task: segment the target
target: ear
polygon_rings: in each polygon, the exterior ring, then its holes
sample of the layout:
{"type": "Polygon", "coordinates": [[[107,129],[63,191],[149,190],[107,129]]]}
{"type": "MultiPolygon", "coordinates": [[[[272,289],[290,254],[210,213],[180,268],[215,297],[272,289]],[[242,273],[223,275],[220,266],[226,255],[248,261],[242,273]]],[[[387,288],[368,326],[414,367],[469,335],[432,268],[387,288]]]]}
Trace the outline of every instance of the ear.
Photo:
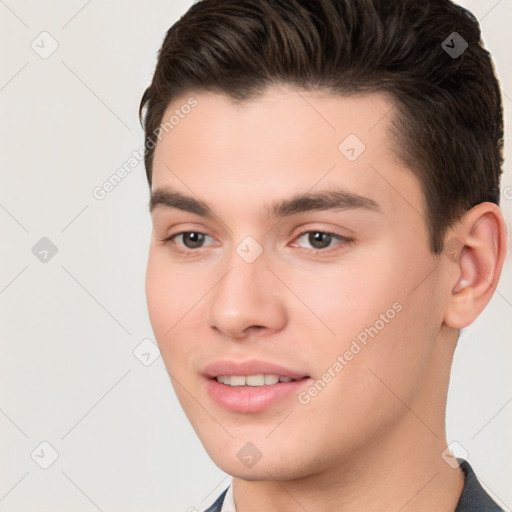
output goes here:
{"type": "Polygon", "coordinates": [[[445,242],[444,254],[447,258],[446,265],[453,265],[448,269],[450,283],[444,320],[447,325],[459,330],[471,324],[483,310],[491,299],[499,280],[506,254],[507,238],[504,219],[500,208],[492,203],[485,202],[476,206],[464,214],[447,236],[445,242]]]}

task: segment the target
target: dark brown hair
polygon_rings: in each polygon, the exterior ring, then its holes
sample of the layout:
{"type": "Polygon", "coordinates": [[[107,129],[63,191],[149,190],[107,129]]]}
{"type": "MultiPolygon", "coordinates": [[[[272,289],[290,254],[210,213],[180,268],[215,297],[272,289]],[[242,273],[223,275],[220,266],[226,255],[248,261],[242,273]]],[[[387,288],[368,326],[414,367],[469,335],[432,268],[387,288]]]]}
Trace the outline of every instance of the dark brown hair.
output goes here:
{"type": "Polygon", "coordinates": [[[489,53],[483,48],[479,24],[470,12],[446,0],[202,0],[197,2],[169,29],[161,47],[153,79],[142,98],[139,113],[145,132],[145,164],[148,181],[151,186],[153,153],[156,142],[155,133],[170,102],[185,94],[195,92],[215,92],[224,94],[236,101],[245,101],[262,94],[270,85],[287,84],[307,90],[320,90],[342,95],[381,93],[389,95],[395,106],[392,124],[397,154],[418,178],[422,187],[431,251],[441,253],[446,229],[466,211],[479,203],[487,201],[499,204],[499,188],[503,159],[503,115],[500,89],[489,53]],[[448,52],[456,44],[469,46],[459,55],[448,52]],[[458,39],[448,39],[456,31],[458,39]]]}

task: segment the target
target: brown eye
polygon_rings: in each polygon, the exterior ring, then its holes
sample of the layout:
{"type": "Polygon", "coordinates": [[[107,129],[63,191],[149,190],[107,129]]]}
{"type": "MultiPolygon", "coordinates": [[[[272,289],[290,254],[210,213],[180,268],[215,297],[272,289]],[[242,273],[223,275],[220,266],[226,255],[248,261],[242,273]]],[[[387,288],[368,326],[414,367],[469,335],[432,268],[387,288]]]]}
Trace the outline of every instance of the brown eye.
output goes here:
{"type": "Polygon", "coordinates": [[[299,243],[299,246],[303,248],[309,248],[315,251],[318,250],[322,251],[323,250],[332,247],[332,246],[350,242],[351,240],[343,236],[328,232],[310,230],[302,232],[298,235],[297,240],[304,239],[310,247],[307,247],[299,243]],[[336,242],[338,243],[331,243],[336,242]]]}
{"type": "Polygon", "coordinates": [[[209,245],[216,245],[213,237],[202,232],[190,231],[182,231],[169,236],[161,241],[164,245],[169,247],[174,253],[184,256],[193,256],[201,254],[203,249],[207,249],[209,245]]]}
{"type": "Polygon", "coordinates": [[[205,236],[203,233],[193,232],[184,232],[177,235],[182,237],[183,243],[184,246],[190,249],[198,248],[201,247],[205,240],[205,236]]]}
{"type": "Polygon", "coordinates": [[[308,241],[314,249],[321,249],[329,247],[333,237],[330,234],[322,232],[310,232],[308,235],[308,241]]]}

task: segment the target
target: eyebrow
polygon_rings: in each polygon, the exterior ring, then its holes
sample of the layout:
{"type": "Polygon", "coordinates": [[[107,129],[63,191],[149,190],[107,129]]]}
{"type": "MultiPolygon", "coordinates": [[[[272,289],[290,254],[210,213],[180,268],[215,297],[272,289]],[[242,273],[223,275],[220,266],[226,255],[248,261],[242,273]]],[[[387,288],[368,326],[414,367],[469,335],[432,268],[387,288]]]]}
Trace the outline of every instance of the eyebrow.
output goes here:
{"type": "MultiPolygon", "coordinates": [[[[290,198],[276,201],[265,208],[265,215],[271,218],[286,217],[309,211],[323,211],[334,210],[363,209],[381,212],[380,206],[374,200],[344,190],[334,189],[294,195],[290,198]]],[[[161,206],[180,210],[196,214],[205,218],[212,219],[216,217],[213,211],[203,201],[184,195],[179,192],[166,189],[156,189],[151,195],[149,206],[151,212],[156,208],[161,206]]]]}

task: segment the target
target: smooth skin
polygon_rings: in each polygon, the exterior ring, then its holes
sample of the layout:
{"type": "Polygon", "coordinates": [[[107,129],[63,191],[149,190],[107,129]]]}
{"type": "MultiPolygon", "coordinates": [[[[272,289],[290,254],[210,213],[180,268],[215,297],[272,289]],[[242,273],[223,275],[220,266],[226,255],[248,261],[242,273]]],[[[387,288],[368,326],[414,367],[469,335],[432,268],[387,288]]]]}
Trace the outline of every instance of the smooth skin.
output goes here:
{"type": "Polygon", "coordinates": [[[445,241],[456,240],[457,255],[434,255],[429,250],[423,197],[417,177],[396,157],[396,143],[390,133],[393,105],[389,98],[378,94],[343,97],[317,91],[300,91],[288,86],[274,86],[259,98],[236,104],[224,95],[200,92],[187,95],[170,104],[164,120],[192,95],[199,105],[157,143],[154,159],[152,191],[176,191],[207,204],[216,216],[211,218],[159,204],[152,209],[153,228],[147,271],[146,290],[150,318],[159,347],[181,405],[211,458],[224,471],[233,475],[233,492],[238,512],[306,510],[310,512],[378,510],[454,512],[464,481],[460,468],[452,468],[441,456],[446,447],[445,410],[450,369],[459,331],[473,322],[489,302],[500,275],[506,252],[505,225],[499,207],[485,202],[468,211],[446,234],[445,241]],[[309,403],[302,405],[294,394],[267,410],[256,413],[239,413],[223,409],[207,395],[203,367],[217,359],[270,361],[304,373],[316,382],[364,329],[372,326],[396,301],[403,307],[309,403]],[[341,189],[375,201],[379,209],[357,208],[302,212],[281,218],[268,218],[267,205],[299,194],[341,189]],[[348,160],[338,147],[349,134],[355,134],[367,147],[355,161],[348,160]],[[235,250],[250,235],[262,246],[263,253],[250,265],[235,250]],[[263,454],[255,466],[247,467],[236,454],[249,441],[263,454]],[[306,231],[335,233],[331,238],[300,233],[306,231]],[[203,233],[205,238],[187,235],[183,232],[203,233]]]}

